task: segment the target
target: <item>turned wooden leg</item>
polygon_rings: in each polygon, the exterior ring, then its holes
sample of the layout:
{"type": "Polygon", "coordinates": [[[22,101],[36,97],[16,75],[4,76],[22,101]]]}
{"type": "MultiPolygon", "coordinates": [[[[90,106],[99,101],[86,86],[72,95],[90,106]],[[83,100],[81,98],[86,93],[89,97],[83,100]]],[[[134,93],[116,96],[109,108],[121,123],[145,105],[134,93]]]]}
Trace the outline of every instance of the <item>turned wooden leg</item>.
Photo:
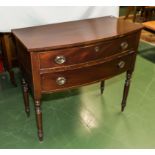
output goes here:
{"type": "Polygon", "coordinates": [[[38,137],[40,141],[43,141],[43,133],[42,120],[42,116],[41,107],[40,100],[35,100],[35,105],[36,119],[38,131],[38,137]]]}
{"type": "Polygon", "coordinates": [[[103,94],[105,83],[105,81],[101,81],[100,86],[101,94],[103,94]]]}
{"type": "Polygon", "coordinates": [[[127,71],[126,75],[126,79],[124,87],[123,97],[121,107],[121,111],[123,112],[126,105],[126,102],[129,90],[131,77],[132,75],[132,71],[127,71]]]}
{"type": "Polygon", "coordinates": [[[30,113],[29,100],[29,96],[28,92],[29,94],[28,89],[28,85],[24,79],[22,79],[22,84],[23,94],[25,109],[25,111],[28,117],[29,117],[30,113]]]}

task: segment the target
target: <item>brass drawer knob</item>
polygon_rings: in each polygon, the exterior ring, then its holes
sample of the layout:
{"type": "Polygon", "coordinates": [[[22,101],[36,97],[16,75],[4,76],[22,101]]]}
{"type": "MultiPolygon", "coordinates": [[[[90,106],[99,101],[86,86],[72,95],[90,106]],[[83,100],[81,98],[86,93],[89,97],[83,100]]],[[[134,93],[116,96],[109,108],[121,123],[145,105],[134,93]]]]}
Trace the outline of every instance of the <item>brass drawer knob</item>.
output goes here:
{"type": "Polygon", "coordinates": [[[121,49],[124,50],[128,48],[128,43],[126,42],[122,42],[121,45],[121,49]]]}
{"type": "Polygon", "coordinates": [[[57,64],[62,64],[66,62],[66,58],[63,56],[56,56],[55,61],[57,64]]]}
{"type": "Polygon", "coordinates": [[[64,77],[59,77],[56,79],[56,83],[59,85],[64,85],[66,82],[66,78],[64,77]]]}
{"type": "Polygon", "coordinates": [[[120,69],[124,68],[125,64],[125,62],[124,61],[120,61],[118,64],[118,66],[120,69]]]}
{"type": "Polygon", "coordinates": [[[99,52],[100,48],[97,46],[94,48],[95,52],[99,52]]]}

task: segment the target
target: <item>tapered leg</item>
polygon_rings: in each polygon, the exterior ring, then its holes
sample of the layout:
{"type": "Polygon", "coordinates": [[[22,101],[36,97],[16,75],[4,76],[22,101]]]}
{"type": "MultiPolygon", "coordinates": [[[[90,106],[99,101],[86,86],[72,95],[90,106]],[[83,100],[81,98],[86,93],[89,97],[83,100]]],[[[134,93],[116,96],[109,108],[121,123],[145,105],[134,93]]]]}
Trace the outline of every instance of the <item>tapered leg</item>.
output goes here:
{"type": "Polygon", "coordinates": [[[22,79],[22,84],[23,94],[25,109],[25,111],[28,117],[29,117],[30,113],[29,100],[29,94],[28,89],[28,85],[24,79],[22,79]]]}
{"type": "Polygon", "coordinates": [[[127,98],[129,90],[131,77],[132,75],[132,71],[127,71],[126,75],[126,79],[124,87],[123,97],[121,107],[121,111],[123,112],[126,105],[127,98]]]}
{"type": "Polygon", "coordinates": [[[101,94],[103,94],[105,83],[105,81],[101,81],[100,86],[101,94]]]}
{"type": "Polygon", "coordinates": [[[42,120],[42,116],[41,107],[40,100],[35,100],[35,105],[36,119],[38,131],[38,137],[40,141],[43,141],[43,133],[42,120]]]}

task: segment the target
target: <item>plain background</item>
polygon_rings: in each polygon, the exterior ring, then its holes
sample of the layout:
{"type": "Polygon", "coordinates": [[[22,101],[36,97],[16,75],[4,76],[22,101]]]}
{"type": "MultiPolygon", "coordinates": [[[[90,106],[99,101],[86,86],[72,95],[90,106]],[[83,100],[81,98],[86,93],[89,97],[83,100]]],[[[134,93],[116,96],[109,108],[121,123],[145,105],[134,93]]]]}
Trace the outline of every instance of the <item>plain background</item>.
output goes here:
{"type": "Polygon", "coordinates": [[[39,7],[35,6],[29,6],[25,7],[17,6],[8,7],[10,6],[2,7],[1,5],[0,10],[0,16],[1,14],[0,21],[0,32],[9,32],[12,30],[11,29],[27,27],[32,26],[47,24],[52,23],[60,23],[60,22],[76,20],[83,19],[98,17],[104,16],[111,15],[118,17],[119,13],[119,7],[117,6],[107,6],[109,7],[103,6],[46,6],[39,7]]]}

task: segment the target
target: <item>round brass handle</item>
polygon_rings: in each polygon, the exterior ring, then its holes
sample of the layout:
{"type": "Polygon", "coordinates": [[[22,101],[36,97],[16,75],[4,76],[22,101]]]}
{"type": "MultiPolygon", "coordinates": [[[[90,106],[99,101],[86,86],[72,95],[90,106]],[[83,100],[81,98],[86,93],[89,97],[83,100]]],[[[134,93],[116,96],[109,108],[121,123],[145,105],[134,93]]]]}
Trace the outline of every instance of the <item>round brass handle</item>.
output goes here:
{"type": "Polygon", "coordinates": [[[121,49],[124,50],[128,48],[128,43],[126,42],[122,42],[121,45],[121,49]]]}
{"type": "Polygon", "coordinates": [[[61,56],[56,56],[55,61],[57,64],[62,64],[66,62],[66,58],[64,56],[60,55],[61,56]]]}
{"type": "Polygon", "coordinates": [[[94,48],[95,52],[97,52],[101,49],[97,46],[94,48]]]}
{"type": "Polygon", "coordinates": [[[121,70],[122,67],[123,69],[125,65],[125,62],[124,61],[120,61],[118,64],[118,66],[121,70]]]}
{"type": "Polygon", "coordinates": [[[66,82],[66,78],[64,77],[59,77],[56,79],[56,83],[59,85],[64,85],[66,82]]]}

